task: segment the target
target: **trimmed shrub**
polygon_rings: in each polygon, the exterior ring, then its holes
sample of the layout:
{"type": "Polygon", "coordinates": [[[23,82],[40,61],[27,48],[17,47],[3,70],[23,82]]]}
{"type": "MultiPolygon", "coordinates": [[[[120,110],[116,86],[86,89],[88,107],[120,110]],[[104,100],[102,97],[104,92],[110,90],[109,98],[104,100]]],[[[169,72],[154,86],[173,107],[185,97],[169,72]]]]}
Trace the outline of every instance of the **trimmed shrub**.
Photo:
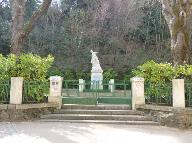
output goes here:
{"type": "Polygon", "coordinates": [[[153,61],[148,61],[142,65],[137,67],[138,68],[132,71],[134,76],[144,77],[146,82],[159,83],[163,83],[170,82],[172,79],[177,78],[183,78],[187,80],[191,80],[192,78],[192,65],[187,65],[189,64],[182,65],[175,67],[170,63],[157,63],[153,61]]]}
{"type": "Polygon", "coordinates": [[[41,57],[37,55],[28,54],[24,54],[19,57],[19,60],[18,64],[16,64],[17,69],[16,76],[19,76],[24,77],[25,80],[31,80],[35,81],[35,80],[39,81],[43,81],[46,80],[46,75],[48,71],[49,68],[51,67],[54,60],[54,58],[53,57],[49,55],[49,56],[45,58],[41,58],[41,57]]]}
{"type": "MultiPolygon", "coordinates": [[[[157,63],[153,61],[149,61],[138,67],[134,70],[133,71],[134,76],[142,77],[145,79],[146,89],[147,95],[160,96],[164,95],[164,96],[169,94],[168,91],[168,90],[170,90],[171,84],[172,79],[179,78],[183,78],[186,80],[191,80],[192,70],[192,65],[187,65],[189,64],[182,65],[175,67],[170,63],[157,63]]],[[[172,91],[169,91],[170,92],[172,91]]]]}
{"type": "MultiPolygon", "coordinates": [[[[0,81],[2,82],[8,80],[12,77],[23,77],[24,79],[24,102],[43,102],[43,101],[45,97],[48,93],[49,86],[48,81],[46,77],[48,70],[51,66],[54,60],[54,58],[53,57],[49,55],[48,57],[42,58],[40,56],[31,54],[23,54],[19,57],[14,56],[16,55],[10,54],[9,56],[5,57],[2,55],[0,55],[0,81]]],[[[4,96],[2,95],[0,95],[0,96],[4,96]]]]}
{"type": "Polygon", "coordinates": [[[46,80],[46,75],[48,71],[49,68],[51,67],[54,60],[54,58],[53,57],[49,55],[49,56],[45,58],[41,58],[40,56],[29,54],[24,54],[17,58],[15,55],[11,54],[9,56],[5,57],[2,55],[0,55],[0,80],[8,80],[12,77],[24,77],[25,80],[29,81],[33,80],[33,81],[37,80],[38,81],[42,81],[46,80]]]}
{"type": "Polygon", "coordinates": [[[149,61],[145,63],[141,66],[138,66],[136,70],[133,70],[134,77],[135,76],[143,77],[144,78],[146,82],[155,83],[153,84],[165,83],[171,81],[174,77],[175,79],[175,70],[173,66],[171,65],[173,64],[167,63],[160,63],[160,64],[153,61],[149,61]]]}

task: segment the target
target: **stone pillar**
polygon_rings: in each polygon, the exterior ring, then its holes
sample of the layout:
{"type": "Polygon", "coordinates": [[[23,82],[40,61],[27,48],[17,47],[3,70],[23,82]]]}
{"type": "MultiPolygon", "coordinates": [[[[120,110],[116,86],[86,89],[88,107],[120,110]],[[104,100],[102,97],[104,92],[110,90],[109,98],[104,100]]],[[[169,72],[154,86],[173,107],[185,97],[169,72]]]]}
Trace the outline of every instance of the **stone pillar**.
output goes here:
{"type": "Polygon", "coordinates": [[[85,80],[81,79],[79,79],[79,92],[83,92],[85,88],[85,80]]]}
{"type": "Polygon", "coordinates": [[[134,110],[136,109],[136,105],[144,105],[145,103],[144,87],[144,78],[137,77],[133,77],[131,80],[132,86],[132,109],[134,110]]]}
{"type": "Polygon", "coordinates": [[[172,92],[173,96],[173,107],[176,107],[185,108],[185,98],[184,83],[184,79],[176,79],[172,80],[172,90],[173,94],[172,92]]]}
{"type": "Polygon", "coordinates": [[[50,79],[50,95],[48,97],[48,102],[53,102],[58,104],[58,109],[61,109],[62,103],[62,84],[63,78],[59,76],[51,76],[50,79]]]}
{"type": "Polygon", "coordinates": [[[114,81],[114,79],[110,79],[109,84],[109,88],[110,92],[114,92],[115,88],[114,81]]]}
{"type": "Polygon", "coordinates": [[[23,77],[11,77],[11,81],[10,96],[10,104],[22,104],[22,98],[23,84],[23,77]]]}

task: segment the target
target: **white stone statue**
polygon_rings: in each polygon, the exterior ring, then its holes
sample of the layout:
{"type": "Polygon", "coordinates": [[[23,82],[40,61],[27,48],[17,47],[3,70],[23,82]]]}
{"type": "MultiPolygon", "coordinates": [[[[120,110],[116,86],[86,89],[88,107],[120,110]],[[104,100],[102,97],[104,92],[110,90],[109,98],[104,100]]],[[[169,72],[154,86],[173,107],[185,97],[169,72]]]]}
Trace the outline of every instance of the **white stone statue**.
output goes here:
{"type": "Polygon", "coordinates": [[[103,71],[100,65],[99,59],[98,58],[96,54],[99,52],[93,52],[91,49],[92,56],[91,63],[92,63],[91,78],[92,83],[91,85],[91,89],[98,89],[98,85],[97,85],[99,82],[99,89],[103,89],[102,80],[103,82],[103,71]]]}
{"type": "Polygon", "coordinates": [[[92,57],[91,61],[92,65],[92,71],[90,72],[102,73],[103,71],[100,65],[99,59],[98,58],[96,54],[99,52],[93,52],[91,49],[92,57]]]}

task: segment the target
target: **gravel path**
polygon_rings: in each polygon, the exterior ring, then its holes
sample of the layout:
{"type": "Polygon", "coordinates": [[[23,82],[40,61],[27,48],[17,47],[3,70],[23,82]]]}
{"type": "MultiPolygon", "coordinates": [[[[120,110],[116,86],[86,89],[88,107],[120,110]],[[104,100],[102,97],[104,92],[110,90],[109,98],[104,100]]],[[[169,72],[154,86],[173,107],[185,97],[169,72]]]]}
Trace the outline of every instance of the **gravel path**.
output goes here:
{"type": "Polygon", "coordinates": [[[0,125],[0,143],[192,143],[192,130],[182,130],[171,128],[166,127],[148,126],[139,126],[117,125],[90,124],[67,123],[59,122],[60,123],[36,122],[5,123],[3,121],[0,125]]]}

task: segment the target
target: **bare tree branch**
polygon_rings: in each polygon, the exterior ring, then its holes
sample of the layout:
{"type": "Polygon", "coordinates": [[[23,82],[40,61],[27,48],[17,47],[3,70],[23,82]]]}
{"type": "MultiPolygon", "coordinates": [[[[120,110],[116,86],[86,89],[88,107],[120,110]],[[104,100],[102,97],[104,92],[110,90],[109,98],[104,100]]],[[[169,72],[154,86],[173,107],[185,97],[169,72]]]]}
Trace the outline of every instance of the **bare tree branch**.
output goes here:
{"type": "Polygon", "coordinates": [[[1,5],[8,0],[0,0],[0,5],[1,5]]]}
{"type": "Polygon", "coordinates": [[[21,35],[22,39],[25,40],[25,39],[33,29],[36,23],[40,18],[43,14],[47,12],[50,5],[52,1],[53,0],[44,0],[40,8],[32,15],[27,24],[25,24],[23,31],[21,35]]]}
{"type": "Polygon", "coordinates": [[[162,12],[166,20],[166,21],[170,21],[172,18],[173,17],[173,13],[171,5],[171,1],[169,0],[161,0],[162,6],[162,12]]]}
{"type": "Polygon", "coordinates": [[[33,29],[38,20],[40,19],[43,14],[47,13],[48,9],[51,4],[52,0],[44,0],[40,8],[36,11],[34,13],[26,24],[24,26],[24,22],[25,6],[26,0],[21,0],[17,1],[15,0],[10,0],[11,5],[12,9],[12,32],[11,49],[11,53],[15,54],[18,56],[19,56],[23,47],[24,42],[30,33],[33,29]]]}

